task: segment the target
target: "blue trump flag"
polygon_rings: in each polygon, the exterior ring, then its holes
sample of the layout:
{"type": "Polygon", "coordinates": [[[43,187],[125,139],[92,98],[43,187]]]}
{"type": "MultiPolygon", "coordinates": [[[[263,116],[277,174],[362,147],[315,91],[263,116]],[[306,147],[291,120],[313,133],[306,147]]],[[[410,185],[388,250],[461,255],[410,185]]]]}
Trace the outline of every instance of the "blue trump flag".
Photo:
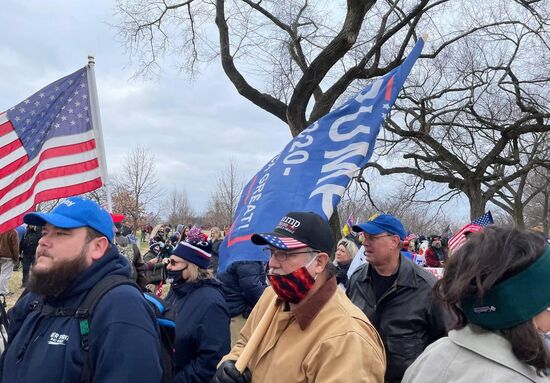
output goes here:
{"type": "Polygon", "coordinates": [[[267,261],[261,247],[251,244],[250,238],[253,233],[272,231],[281,218],[290,211],[313,211],[328,220],[331,216],[352,178],[371,157],[380,127],[410,71],[420,54],[424,44],[423,40],[419,39],[412,51],[402,64],[384,76],[373,81],[356,96],[341,106],[312,124],[298,135],[276,156],[257,173],[244,188],[236,211],[230,231],[220,247],[219,271],[223,273],[232,262],[246,260],[257,261],[267,261]]]}

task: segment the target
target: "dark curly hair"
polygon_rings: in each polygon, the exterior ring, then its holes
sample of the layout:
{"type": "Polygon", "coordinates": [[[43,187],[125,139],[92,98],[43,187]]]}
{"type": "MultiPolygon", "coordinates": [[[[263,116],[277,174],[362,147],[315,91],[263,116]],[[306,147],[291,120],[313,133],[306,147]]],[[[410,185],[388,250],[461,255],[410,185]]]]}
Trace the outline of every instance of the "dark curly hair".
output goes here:
{"type": "MultiPolygon", "coordinates": [[[[468,240],[448,261],[443,278],[436,283],[434,290],[436,297],[446,305],[456,318],[453,328],[458,329],[462,328],[468,324],[468,320],[459,308],[460,301],[467,296],[476,296],[481,299],[487,291],[500,282],[505,280],[525,269],[543,254],[548,244],[545,238],[542,234],[514,228],[491,226],[480,232],[474,234],[468,240]]],[[[538,374],[542,375],[543,371],[550,368],[550,353],[546,350],[542,339],[531,320],[517,326],[499,331],[511,344],[513,352],[518,359],[536,368],[538,374]]]]}

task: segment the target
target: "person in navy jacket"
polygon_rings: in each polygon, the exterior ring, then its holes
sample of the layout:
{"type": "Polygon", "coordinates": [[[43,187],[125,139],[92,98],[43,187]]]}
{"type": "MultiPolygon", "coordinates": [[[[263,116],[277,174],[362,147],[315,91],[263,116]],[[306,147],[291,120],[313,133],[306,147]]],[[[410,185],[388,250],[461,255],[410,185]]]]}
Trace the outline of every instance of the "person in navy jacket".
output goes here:
{"type": "Polygon", "coordinates": [[[207,242],[180,242],[173,251],[168,262],[168,279],[171,283],[171,289],[166,301],[174,306],[176,311],[175,368],[175,383],[210,382],[222,357],[230,351],[230,317],[223,294],[221,283],[213,278],[212,270],[208,269],[211,258],[207,242]]]}
{"type": "Polygon", "coordinates": [[[30,273],[28,288],[30,293],[21,298],[10,312],[10,325],[8,329],[9,345],[2,357],[1,383],[13,383],[80,382],[83,366],[87,357],[92,382],[111,383],[127,382],[158,383],[162,378],[162,369],[160,359],[160,337],[154,314],[137,288],[127,285],[121,285],[107,292],[99,302],[90,321],[88,340],[90,349],[87,354],[82,350],[79,320],[71,316],[40,315],[40,310],[32,310],[30,303],[38,299],[53,307],[79,307],[89,290],[103,278],[110,275],[130,275],[131,269],[128,261],[119,254],[113,243],[113,223],[109,214],[92,201],[77,196],[64,201],[50,213],[29,213],[23,218],[27,224],[43,226],[43,235],[39,241],[36,253],[36,262],[30,273]]]}

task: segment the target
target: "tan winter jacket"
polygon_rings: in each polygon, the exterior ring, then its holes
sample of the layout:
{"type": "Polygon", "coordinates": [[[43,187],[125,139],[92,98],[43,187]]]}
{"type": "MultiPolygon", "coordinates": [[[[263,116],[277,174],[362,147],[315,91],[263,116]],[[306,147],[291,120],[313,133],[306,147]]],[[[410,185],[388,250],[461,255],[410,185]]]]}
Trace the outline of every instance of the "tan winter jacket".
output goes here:
{"type": "MultiPolygon", "coordinates": [[[[283,382],[304,383],[319,383],[354,382],[377,383],[383,382],[385,370],[385,354],[382,342],[375,329],[361,310],[354,306],[341,289],[337,288],[335,278],[331,278],[307,300],[307,304],[294,311],[285,311],[285,304],[277,299],[275,303],[278,307],[274,318],[248,365],[252,373],[252,383],[279,383],[283,382]]],[[[239,340],[232,350],[221,360],[236,360],[268,307],[274,301],[276,296],[272,288],[268,287],[263,294],[254,308],[241,332],[239,340]]]]}
{"type": "Polygon", "coordinates": [[[18,236],[16,230],[13,229],[5,233],[0,234],[0,258],[11,258],[16,264],[19,260],[19,243],[18,236]]]}

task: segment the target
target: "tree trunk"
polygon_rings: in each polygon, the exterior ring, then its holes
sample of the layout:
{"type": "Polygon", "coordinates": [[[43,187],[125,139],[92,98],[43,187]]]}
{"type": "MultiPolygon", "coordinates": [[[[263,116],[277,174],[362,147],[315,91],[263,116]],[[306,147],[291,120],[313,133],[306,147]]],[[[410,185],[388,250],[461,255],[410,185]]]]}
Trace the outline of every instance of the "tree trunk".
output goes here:
{"type": "Polygon", "coordinates": [[[341,229],[338,211],[337,211],[336,207],[335,207],[334,211],[329,221],[329,224],[331,228],[334,240],[335,245],[330,255],[333,261],[334,257],[337,242],[341,239],[342,235],[341,234],[341,229]]]}
{"type": "Polygon", "coordinates": [[[481,216],[485,213],[486,200],[482,197],[481,185],[478,183],[472,183],[467,185],[467,189],[465,193],[468,197],[470,205],[470,219],[473,220],[481,216]]]}
{"type": "Polygon", "coordinates": [[[523,229],[525,228],[524,211],[524,207],[521,200],[521,195],[520,195],[518,196],[517,196],[514,202],[514,213],[513,217],[515,226],[518,228],[523,229]]]}
{"type": "Polygon", "coordinates": [[[549,200],[550,196],[547,188],[543,191],[544,199],[543,220],[543,226],[544,234],[547,236],[550,230],[549,213],[549,209],[550,205],[549,200]]]}

